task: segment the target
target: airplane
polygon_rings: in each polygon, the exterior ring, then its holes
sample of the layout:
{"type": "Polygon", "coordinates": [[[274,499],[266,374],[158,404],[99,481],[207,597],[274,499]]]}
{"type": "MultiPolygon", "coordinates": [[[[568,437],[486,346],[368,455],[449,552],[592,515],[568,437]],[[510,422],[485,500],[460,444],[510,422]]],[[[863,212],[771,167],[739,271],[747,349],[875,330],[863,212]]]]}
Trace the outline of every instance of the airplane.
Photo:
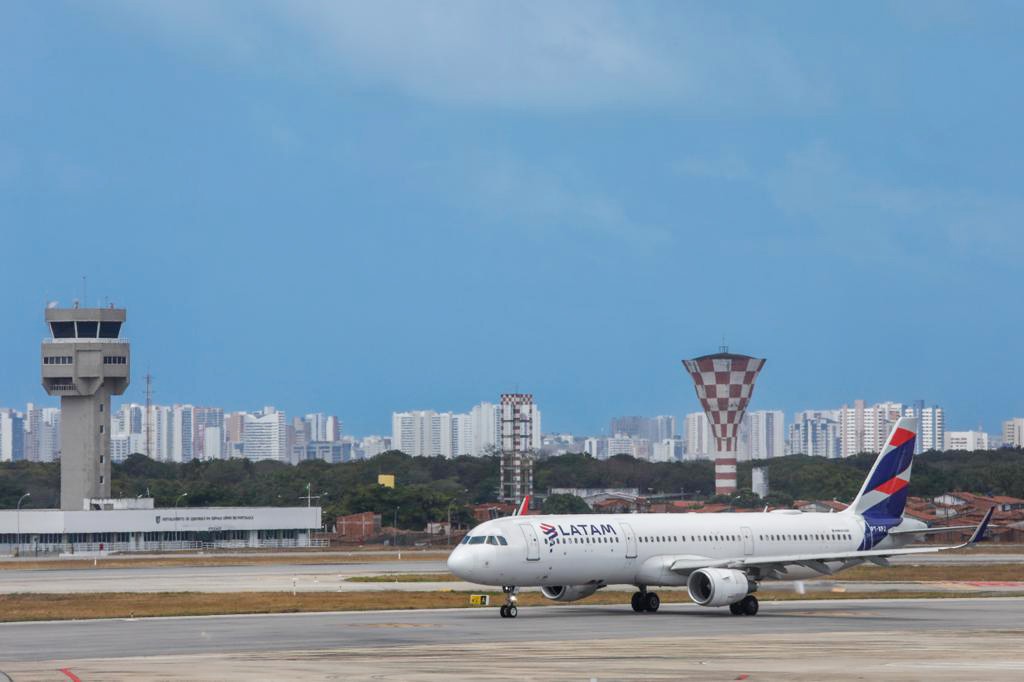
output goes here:
{"type": "Polygon", "coordinates": [[[499,611],[502,618],[516,618],[518,611],[516,594],[521,587],[540,587],[544,597],[565,603],[582,599],[613,583],[637,586],[630,603],[635,612],[657,612],[661,600],[651,586],[685,586],[693,602],[704,607],[728,607],[733,615],[756,615],[760,607],[754,594],[763,580],[797,580],[834,573],[866,562],[887,567],[889,557],[938,552],[966,547],[982,539],[992,518],[993,506],[977,526],[929,528],[921,521],[902,517],[907,498],[917,429],[915,418],[904,417],[898,420],[852,504],[840,513],[823,513],[781,509],[760,513],[689,513],[553,515],[524,516],[527,501],[512,516],[490,520],[475,527],[452,552],[446,565],[460,579],[482,585],[501,586],[506,598],[499,611]],[[971,527],[974,532],[966,542],[951,546],[905,546],[922,535],[971,527]]]}

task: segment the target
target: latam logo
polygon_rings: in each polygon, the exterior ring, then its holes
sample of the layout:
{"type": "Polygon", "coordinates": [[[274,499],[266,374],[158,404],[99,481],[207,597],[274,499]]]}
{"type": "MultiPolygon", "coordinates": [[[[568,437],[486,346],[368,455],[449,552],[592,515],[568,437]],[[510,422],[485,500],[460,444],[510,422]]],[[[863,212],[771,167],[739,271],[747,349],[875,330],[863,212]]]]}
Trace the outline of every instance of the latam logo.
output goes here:
{"type": "Polygon", "coordinates": [[[557,526],[545,523],[541,523],[540,528],[548,540],[553,540],[559,536],[593,536],[597,537],[604,536],[616,536],[617,532],[612,524],[572,524],[565,526],[559,524],[557,526]]]}

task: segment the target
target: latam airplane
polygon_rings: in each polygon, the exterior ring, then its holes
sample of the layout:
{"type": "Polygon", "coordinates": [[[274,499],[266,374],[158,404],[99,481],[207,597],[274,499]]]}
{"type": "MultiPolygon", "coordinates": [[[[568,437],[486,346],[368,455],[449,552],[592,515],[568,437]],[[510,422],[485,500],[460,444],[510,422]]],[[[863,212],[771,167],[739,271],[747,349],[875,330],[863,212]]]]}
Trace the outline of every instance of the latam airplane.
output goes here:
{"type": "Polygon", "coordinates": [[[686,586],[691,600],[703,607],[728,607],[733,615],[757,615],[759,604],[753,593],[764,580],[795,580],[830,574],[867,562],[886,567],[888,557],[959,549],[983,538],[994,509],[990,509],[978,526],[928,529],[923,522],[903,517],[911,471],[917,426],[914,418],[899,418],[852,505],[840,513],[816,513],[782,509],[764,513],[642,514],[511,516],[488,521],[474,528],[448,558],[448,568],[461,579],[478,584],[501,586],[507,598],[500,610],[501,617],[517,617],[516,592],[520,587],[539,586],[545,598],[565,602],[580,600],[613,583],[637,586],[630,603],[635,612],[656,612],[661,602],[651,586],[686,586]],[[924,534],[966,528],[975,530],[967,543],[945,547],[904,547],[924,534]]]}

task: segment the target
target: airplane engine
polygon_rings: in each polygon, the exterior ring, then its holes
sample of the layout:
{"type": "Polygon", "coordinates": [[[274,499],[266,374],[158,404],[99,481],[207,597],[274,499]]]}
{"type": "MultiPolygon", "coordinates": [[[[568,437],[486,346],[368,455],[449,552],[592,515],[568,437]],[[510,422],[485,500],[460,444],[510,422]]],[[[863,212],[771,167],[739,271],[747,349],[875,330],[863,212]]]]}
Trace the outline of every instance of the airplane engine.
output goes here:
{"type": "Polygon", "coordinates": [[[542,587],[542,593],[545,598],[556,601],[569,602],[582,599],[591,595],[598,589],[599,585],[571,585],[569,586],[546,586],[542,587]]]}
{"type": "Polygon", "coordinates": [[[712,568],[706,568],[695,571],[690,574],[687,585],[689,596],[698,605],[710,607],[726,606],[739,601],[757,589],[756,583],[748,578],[742,571],[732,569],[712,568]]]}

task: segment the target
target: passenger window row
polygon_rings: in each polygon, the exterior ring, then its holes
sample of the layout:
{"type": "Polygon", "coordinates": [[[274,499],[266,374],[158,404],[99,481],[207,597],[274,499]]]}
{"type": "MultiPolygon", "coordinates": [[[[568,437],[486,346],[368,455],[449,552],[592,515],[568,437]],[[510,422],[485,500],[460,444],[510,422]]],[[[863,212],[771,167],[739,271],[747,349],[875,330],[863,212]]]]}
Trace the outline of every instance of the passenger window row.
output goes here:
{"type": "Polygon", "coordinates": [[[852,536],[847,533],[830,533],[828,534],[773,534],[759,535],[759,539],[763,541],[829,541],[852,540],[852,536]]]}

